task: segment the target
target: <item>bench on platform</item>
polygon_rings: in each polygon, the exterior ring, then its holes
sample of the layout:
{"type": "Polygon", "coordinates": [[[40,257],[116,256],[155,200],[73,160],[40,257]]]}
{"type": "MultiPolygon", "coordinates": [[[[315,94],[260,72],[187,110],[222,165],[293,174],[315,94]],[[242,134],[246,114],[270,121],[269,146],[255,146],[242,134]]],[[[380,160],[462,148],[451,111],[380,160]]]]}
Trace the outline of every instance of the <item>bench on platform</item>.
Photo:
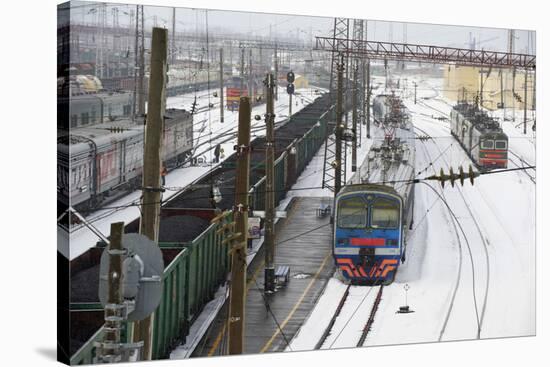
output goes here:
{"type": "Polygon", "coordinates": [[[286,286],[289,281],[290,271],[290,266],[284,265],[280,265],[282,266],[277,266],[275,270],[275,280],[277,285],[286,286]]]}
{"type": "Polygon", "coordinates": [[[330,204],[322,203],[321,203],[317,209],[317,216],[318,218],[322,218],[331,213],[331,208],[330,204]]]}

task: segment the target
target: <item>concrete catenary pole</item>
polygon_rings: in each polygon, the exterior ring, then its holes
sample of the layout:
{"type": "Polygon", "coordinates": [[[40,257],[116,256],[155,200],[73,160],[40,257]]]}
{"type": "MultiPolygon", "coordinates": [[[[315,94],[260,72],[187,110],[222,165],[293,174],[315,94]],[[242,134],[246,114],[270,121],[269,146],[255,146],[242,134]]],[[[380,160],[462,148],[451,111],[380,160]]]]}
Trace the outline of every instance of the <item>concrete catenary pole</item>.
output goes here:
{"type": "Polygon", "coordinates": [[[224,121],[224,95],[223,74],[223,48],[220,48],[220,122],[223,123],[224,121]]]}
{"type": "MultiPolygon", "coordinates": [[[[152,35],[152,43],[147,120],[145,130],[144,160],[143,173],[142,214],[140,224],[140,233],[146,236],[154,242],[158,241],[159,220],[160,216],[161,189],[160,185],[161,155],[164,124],[164,118],[166,97],[165,93],[167,65],[167,46],[168,38],[166,29],[160,28],[153,28],[152,35]]],[[[151,322],[153,314],[145,319],[136,323],[134,330],[134,341],[144,341],[143,355],[145,360],[151,360],[151,322]]]]}
{"type": "Polygon", "coordinates": [[[274,131],[274,109],[273,92],[274,84],[273,75],[269,73],[266,77],[267,94],[266,109],[266,114],[265,118],[266,124],[266,182],[265,209],[265,277],[264,289],[265,293],[269,293],[274,292],[275,288],[274,269],[275,242],[274,223],[274,204],[275,200],[274,169],[274,146],[275,142],[274,131]]]}
{"type": "Polygon", "coordinates": [[[239,107],[239,117],[237,151],[237,160],[236,175],[234,217],[235,224],[236,240],[231,250],[232,255],[231,262],[231,277],[229,315],[228,321],[229,349],[229,355],[242,354],[244,350],[244,337],[245,315],[244,309],[246,296],[246,251],[248,232],[248,191],[249,187],[250,137],[251,104],[249,97],[241,97],[239,107]]]}
{"type": "Polygon", "coordinates": [[[340,62],[337,67],[337,93],[336,116],[335,141],[335,151],[334,174],[335,183],[334,188],[334,194],[337,195],[341,188],[342,160],[342,137],[343,123],[342,119],[343,111],[343,81],[344,59],[343,54],[340,54],[340,62]]]}

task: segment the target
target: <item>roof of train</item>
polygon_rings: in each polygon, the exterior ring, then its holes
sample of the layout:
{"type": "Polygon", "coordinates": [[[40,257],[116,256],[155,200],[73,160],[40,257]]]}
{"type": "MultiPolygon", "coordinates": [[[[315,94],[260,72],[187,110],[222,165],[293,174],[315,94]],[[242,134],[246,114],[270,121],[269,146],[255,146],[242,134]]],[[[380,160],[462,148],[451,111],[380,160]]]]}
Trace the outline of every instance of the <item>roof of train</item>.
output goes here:
{"type": "Polygon", "coordinates": [[[466,119],[471,122],[474,126],[474,128],[482,133],[504,133],[500,125],[497,120],[489,116],[486,111],[480,109],[477,105],[464,102],[460,102],[453,106],[453,110],[459,113],[466,119]]]}
{"type": "MultiPolygon", "coordinates": [[[[399,145],[402,149],[402,155],[393,156],[392,160],[384,159],[382,155],[382,151],[387,143],[382,140],[375,141],[372,146],[367,156],[359,168],[357,173],[352,180],[352,185],[343,189],[342,192],[348,192],[360,188],[382,190],[388,192],[397,193],[402,197],[409,188],[409,185],[403,181],[408,181],[414,178],[415,168],[415,143],[414,128],[407,109],[403,106],[401,121],[393,121],[394,124],[401,124],[401,126],[396,126],[394,134],[395,142],[399,142],[399,145]]],[[[376,96],[379,97],[387,97],[387,95],[376,96]]]]}

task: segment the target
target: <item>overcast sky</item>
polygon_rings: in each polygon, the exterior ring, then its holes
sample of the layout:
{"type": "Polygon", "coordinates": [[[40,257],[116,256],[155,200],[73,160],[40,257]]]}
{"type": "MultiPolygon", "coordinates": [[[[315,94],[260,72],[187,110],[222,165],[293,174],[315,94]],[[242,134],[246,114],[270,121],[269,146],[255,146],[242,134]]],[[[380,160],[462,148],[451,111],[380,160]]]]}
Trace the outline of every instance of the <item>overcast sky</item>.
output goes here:
{"type": "MultiPolygon", "coordinates": [[[[308,42],[315,36],[331,36],[333,27],[334,18],[297,15],[298,16],[258,13],[238,12],[184,8],[176,8],[176,32],[205,32],[208,23],[209,34],[213,37],[223,32],[241,32],[253,37],[256,36],[285,38],[292,37],[308,42]]],[[[406,42],[412,43],[469,48],[469,42],[475,37],[477,49],[508,51],[508,29],[473,27],[382,21],[368,19],[368,40],[404,42],[404,23],[407,31],[406,42]]],[[[156,17],[157,25],[172,28],[173,7],[144,6],[145,22],[146,28],[153,26],[156,17]]],[[[85,2],[72,2],[71,18],[73,23],[90,23],[97,22],[97,9],[99,3],[85,2]]],[[[535,31],[516,30],[515,53],[535,53],[535,31]]],[[[106,19],[108,25],[113,24],[113,7],[118,9],[118,21],[120,26],[128,26],[130,19],[130,13],[136,9],[136,5],[107,4],[106,19]]]]}

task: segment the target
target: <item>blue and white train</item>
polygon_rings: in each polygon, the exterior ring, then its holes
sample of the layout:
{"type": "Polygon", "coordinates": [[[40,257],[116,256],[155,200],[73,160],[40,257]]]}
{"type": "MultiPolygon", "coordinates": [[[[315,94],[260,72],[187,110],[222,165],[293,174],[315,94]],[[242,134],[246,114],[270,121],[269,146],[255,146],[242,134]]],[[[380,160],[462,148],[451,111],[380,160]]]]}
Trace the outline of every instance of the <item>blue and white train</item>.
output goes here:
{"type": "Polygon", "coordinates": [[[390,284],[394,280],[399,264],[405,260],[407,231],[412,227],[414,192],[413,185],[407,182],[414,178],[415,146],[414,133],[409,113],[398,97],[394,95],[381,95],[374,99],[374,115],[384,132],[384,138],[374,144],[365,160],[349,182],[338,194],[335,199],[333,254],[335,264],[342,278],[346,281],[355,284],[390,284]]]}

